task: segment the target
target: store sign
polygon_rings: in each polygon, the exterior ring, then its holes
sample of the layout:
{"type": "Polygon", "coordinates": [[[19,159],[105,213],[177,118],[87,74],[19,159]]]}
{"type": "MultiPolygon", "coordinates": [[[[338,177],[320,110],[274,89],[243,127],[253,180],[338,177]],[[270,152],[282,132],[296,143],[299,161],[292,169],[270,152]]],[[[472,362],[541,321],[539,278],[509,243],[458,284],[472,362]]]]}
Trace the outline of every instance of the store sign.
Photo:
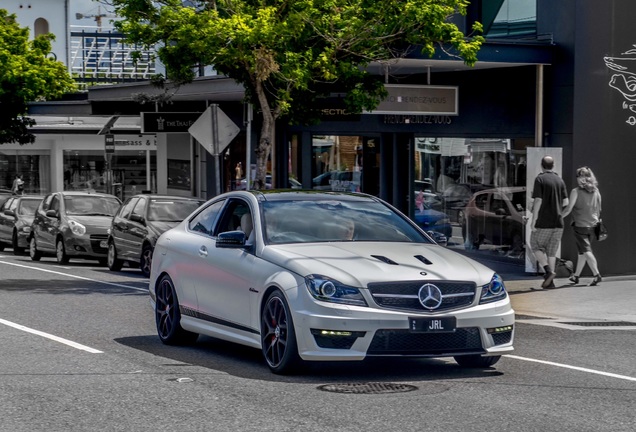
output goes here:
{"type": "Polygon", "coordinates": [[[114,135],[114,147],[118,150],[156,150],[156,135],[152,134],[142,134],[140,135],[114,135]]]}
{"type": "Polygon", "coordinates": [[[188,129],[192,126],[201,115],[201,112],[142,112],[141,114],[142,126],[142,133],[188,133],[188,129]]]}
{"type": "Polygon", "coordinates": [[[458,87],[410,85],[394,85],[386,84],[385,87],[389,95],[369,114],[421,115],[458,115],[458,87]]]}
{"type": "Polygon", "coordinates": [[[106,134],[108,135],[105,135],[105,153],[114,153],[115,151],[115,140],[114,135],[110,134],[106,134]]]}

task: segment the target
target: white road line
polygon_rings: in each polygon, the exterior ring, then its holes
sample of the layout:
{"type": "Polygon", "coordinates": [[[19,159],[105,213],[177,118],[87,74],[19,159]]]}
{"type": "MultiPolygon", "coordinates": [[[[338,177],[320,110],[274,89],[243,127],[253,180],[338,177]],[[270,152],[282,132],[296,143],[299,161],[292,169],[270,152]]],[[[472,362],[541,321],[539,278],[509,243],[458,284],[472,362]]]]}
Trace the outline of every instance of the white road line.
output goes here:
{"type": "Polygon", "coordinates": [[[504,357],[525,361],[539,363],[552,366],[575,370],[588,373],[600,375],[613,378],[636,382],[636,377],[627,376],[606,372],[564,364],[541,360],[529,358],[522,357],[514,355],[504,355],[504,357]]]}
{"type": "Polygon", "coordinates": [[[11,262],[4,261],[0,261],[0,264],[4,264],[19,267],[36,270],[49,273],[66,276],[73,278],[94,282],[108,285],[113,286],[125,288],[138,291],[147,293],[149,291],[146,289],[133,287],[127,285],[109,282],[89,278],[70,274],[62,272],[52,271],[54,270],[45,269],[33,266],[29,266],[11,262]]]}
{"type": "Polygon", "coordinates": [[[74,348],[96,354],[103,353],[103,352],[93,348],[56,336],[38,330],[32,329],[0,318],[0,323],[16,329],[44,337],[60,343],[65,344],[74,348]]]}

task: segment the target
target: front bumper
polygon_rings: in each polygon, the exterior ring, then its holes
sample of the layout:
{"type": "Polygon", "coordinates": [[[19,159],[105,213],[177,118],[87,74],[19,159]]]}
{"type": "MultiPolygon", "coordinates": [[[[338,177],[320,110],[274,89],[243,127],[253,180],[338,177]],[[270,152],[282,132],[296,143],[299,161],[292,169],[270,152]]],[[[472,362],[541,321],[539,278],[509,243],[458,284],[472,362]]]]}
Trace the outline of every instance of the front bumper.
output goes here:
{"type": "Polygon", "coordinates": [[[67,235],[64,239],[65,251],[68,256],[86,257],[95,258],[106,258],[108,250],[107,239],[107,233],[102,234],[87,234],[80,236],[72,235],[67,235]]]}

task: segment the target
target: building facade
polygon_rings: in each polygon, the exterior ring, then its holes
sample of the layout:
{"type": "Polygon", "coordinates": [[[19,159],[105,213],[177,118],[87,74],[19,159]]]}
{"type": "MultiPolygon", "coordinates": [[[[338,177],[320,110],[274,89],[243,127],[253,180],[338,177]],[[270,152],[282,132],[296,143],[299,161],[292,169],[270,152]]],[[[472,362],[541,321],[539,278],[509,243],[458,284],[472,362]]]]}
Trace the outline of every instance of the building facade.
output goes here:
{"type": "MultiPolygon", "coordinates": [[[[430,90],[449,87],[456,103],[455,111],[439,113],[432,109],[404,112],[388,110],[350,116],[336,98],[325,101],[321,124],[309,127],[277,125],[278,142],[271,163],[272,184],[287,186],[292,180],[309,189],[359,191],[385,198],[450,247],[464,251],[490,264],[504,262],[520,274],[535,270],[523,216],[530,210],[532,183],[544,153],[556,156],[559,172],[570,189],[575,185],[574,173],[579,166],[590,166],[597,174],[603,199],[603,218],[610,230],[609,240],[594,245],[603,274],[634,273],[636,268],[631,257],[636,252],[629,222],[632,202],[624,197],[633,181],[626,173],[630,168],[636,122],[633,88],[636,75],[631,70],[634,45],[630,17],[636,16],[636,4],[628,0],[562,0],[508,0],[498,2],[474,1],[463,25],[469,29],[472,19],[485,23],[487,38],[475,68],[466,68],[461,61],[440,55],[432,59],[413,57],[376,73],[387,76],[386,84],[403,86],[418,98],[435,99],[430,90]]],[[[251,123],[244,107],[242,88],[222,77],[200,78],[178,94],[172,104],[148,106],[134,100],[132,95],[153,91],[144,83],[91,87],[82,100],[51,104],[33,104],[32,113],[38,122],[35,146],[0,145],[0,178],[12,178],[13,170],[29,169],[39,176],[33,192],[88,186],[121,184],[121,195],[143,190],[209,197],[216,191],[243,186],[253,160],[253,148],[259,129],[258,116],[251,123]],[[201,114],[211,102],[219,105],[242,130],[220,157],[221,172],[216,173],[213,158],[184,130],[168,132],[146,129],[143,120],[146,112],[201,114]],[[105,152],[105,135],[114,135],[117,144],[109,162],[105,152]],[[76,120],[81,118],[92,127],[80,127],[76,120]],[[143,150],[125,142],[142,142],[143,150]],[[16,162],[5,162],[10,154],[16,162]],[[112,168],[104,179],[104,168],[112,168]],[[237,172],[239,161],[244,169],[237,172]]],[[[577,254],[571,230],[566,226],[560,256],[574,260],[577,254]]]]}

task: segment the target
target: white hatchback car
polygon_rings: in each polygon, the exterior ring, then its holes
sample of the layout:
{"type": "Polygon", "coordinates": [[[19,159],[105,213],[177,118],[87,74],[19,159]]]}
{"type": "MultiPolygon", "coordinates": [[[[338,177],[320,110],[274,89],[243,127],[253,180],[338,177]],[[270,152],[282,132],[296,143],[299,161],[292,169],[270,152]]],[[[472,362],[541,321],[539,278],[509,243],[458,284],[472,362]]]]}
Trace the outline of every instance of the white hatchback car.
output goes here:
{"type": "Polygon", "coordinates": [[[438,245],[403,214],[378,198],[366,195],[316,191],[234,191],[215,197],[176,227],[162,234],[155,247],[150,282],[150,294],[159,337],[166,344],[193,343],[200,333],[260,349],[273,373],[286,373],[298,370],[304,361],[361,360],[371,356],[453,357],[461,366],[485,368],[494,365],[502,355],[513,351],[514,313],[502,279],[490,269],[462,255],[438,245]]]}

